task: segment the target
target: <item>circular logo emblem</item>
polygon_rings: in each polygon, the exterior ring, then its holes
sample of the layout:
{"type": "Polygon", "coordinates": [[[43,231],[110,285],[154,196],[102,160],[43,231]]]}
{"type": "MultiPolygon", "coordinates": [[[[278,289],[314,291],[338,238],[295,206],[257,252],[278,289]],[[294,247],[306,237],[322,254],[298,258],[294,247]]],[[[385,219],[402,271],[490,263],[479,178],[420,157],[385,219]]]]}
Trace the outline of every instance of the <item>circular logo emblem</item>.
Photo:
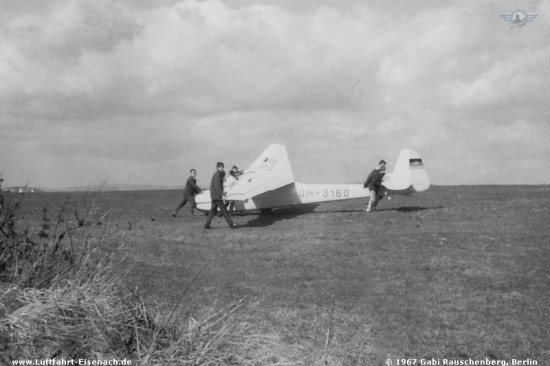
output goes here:
{"type": "Polygon", "coordinates": [[[513,12],[512,12],[510,16],[510,24],[515,27],[521,27],[525,26],[528,22],[528,17],[527,13],[521,10],[517,10],[513,12]]]}

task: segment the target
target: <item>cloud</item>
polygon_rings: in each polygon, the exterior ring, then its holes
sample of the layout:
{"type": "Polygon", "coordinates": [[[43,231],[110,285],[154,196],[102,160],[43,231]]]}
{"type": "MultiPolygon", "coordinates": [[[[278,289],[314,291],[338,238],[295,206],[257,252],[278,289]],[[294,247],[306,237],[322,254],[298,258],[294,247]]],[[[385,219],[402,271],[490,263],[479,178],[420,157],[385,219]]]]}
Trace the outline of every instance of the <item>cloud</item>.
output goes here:
{"type": "MultiPolygon", "coordinates": [[[[216,0],[148,3],[73,0],[45,2],[32,6],[22,1],[19,9],[2,14],[0,65],[1,128],[9,132],[0,137],[3,170],[22,171],[7,156],[22,156],[28,167],[21,177],[41,170],[40,179],[52,186],[73,180],[69,170],[82,170],[81,181],[105,175],[122,182],[128,176],[143,183],[176,182],[170,174],[182,162],[207,170],[215,160],[230,159],[243,166],[271,142],[286,143],[296,156],[296,175],[306,180],[356,181],[358,167],[368,167],[381,156],[390,160],[403,147],[416,148],[433,163],[435,183],[477,183],[477,177],[461,175],[473,160],[488,167],[482,182],[509,182],[510,172],[523,165],[527,181],[547,182],[550,176],[539,168],[540,151],[547,152],[546,136],[550,135],[547,104],[549,72],[545,66],[550,53],[548,20],[541,16],[522,29],[510,29],[498,14],[507,10],[508,3],[394,5],[348,1],[339,5],[313,0],[298,6],[255,3],[238,6],[216,0]],[[45,167],[63,166],[64,175],[50,178],[45,167]],[[131,173],[140,167],[156,172],[146,175],[131,173]],[[328,165],[334,173],[330,178],[323,173],[328,165]]],[[[543,13],[549,5],[540,3],[538,8],[525,11],[543,13]]]]}
{"type": "Polygon", "coordinates": [[[16,117],[39,117],[45,119],[61,120],[95,114],[109,104],[108,97],[121,93],[119,72],[122,64],[116,67],[116,58],[117,48],[124,42],[128,42],[139,33],[139,26],[124,7],[115,2],[101,1],[93,2],[77,1],[63,2],[49,2],[49,7],[39,14],[16,13],[2,30],[0,36],[9,49],[0,56],[0,74],[6,82],[0,88],[0,96],[8,106],[6,114],[16,117]]]}
{"type": "Polygon", "coordinates": [[[541,89],[540,67],[548,50],[532,51],[527,58],[520,51],[511,58],[509,46],[520,46],[517,38],[508,46],[502,36],[496,41],[500,48],[483,49],[490,37],[474,33],[485,31],[481,17],[486,15],[456,6],[388,16],[368,6],[356,5],[353,12],[341,12],[322,5],[309,14],[294,14],[274,6],[262,5],[231,9],[217,1],[189,1],[150,10],[133,9],[125,2],[55,2],[48,11],[40,16],[22,16],[10,21],[7,42],[15,48],[6,59],[12,67],[2,73],[10,80],[3,91],[14,105],[35,115],[43,110],[54,118],[70,118],[80,114],[92,115],[100,113],[159,113],[166,110],[202,116],[239,110],[244,111],[285,109],[302,110],[362,110],[370,108],[404,110],[412,105],[448,104],[457,107],[475,104],[487,104],[506,99],[530,89],[541,89]]]}

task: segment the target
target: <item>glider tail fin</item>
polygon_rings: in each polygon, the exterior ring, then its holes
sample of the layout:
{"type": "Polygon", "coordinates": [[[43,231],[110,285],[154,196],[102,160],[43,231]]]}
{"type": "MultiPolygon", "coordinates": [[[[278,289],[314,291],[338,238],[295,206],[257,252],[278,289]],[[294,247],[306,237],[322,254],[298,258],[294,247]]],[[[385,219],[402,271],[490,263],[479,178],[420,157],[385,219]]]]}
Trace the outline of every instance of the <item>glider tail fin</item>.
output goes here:
{"type": "Polygon", "coordinates": [[[245,200],[253,197],[285,186],[294,183],[294,178],[291,167],[286,148],[284,145],[272,144],[248,167],[226,195],[227,199],[236,200],[245,200]]]}
{"type": "Polygon", "coordinates": [[[400,152],[397,162],[391,175],[384,184],[387,189],[396,191],[407,189],[413,192],[421,192],[427,190],[430,185],[430,181],[420,155],[416,151],[409,149],[405,149],[400,152]]]}

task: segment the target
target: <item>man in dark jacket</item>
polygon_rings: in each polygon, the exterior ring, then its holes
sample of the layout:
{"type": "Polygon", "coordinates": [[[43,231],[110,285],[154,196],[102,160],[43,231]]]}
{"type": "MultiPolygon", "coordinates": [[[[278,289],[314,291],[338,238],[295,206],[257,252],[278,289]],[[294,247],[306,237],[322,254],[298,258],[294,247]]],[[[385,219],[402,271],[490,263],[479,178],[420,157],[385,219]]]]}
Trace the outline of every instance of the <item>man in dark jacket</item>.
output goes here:
{"type": "Polygon", "coordinates": [[[369,194],[370,198],[365,212],[370,212],[376,210],[376,207],[381,197],[382,180],[385,173],[385,169],[386,163],[384,160],[381,160],[378,165],[369,175],[365,183],[364,184],[364,188],[369,188],[369,194]]]}
{"type": "Polygon", "coordinates": [[[210,189],[211,201],[211,207],[205,226],[206,230],[211,228],[210,224],[218,209],[219,209],[222,214],[230,227],[235,228],[236,226],[233,222],[230,216],[225,207],[223,200],[223,183],[225,174],[224,169],[224,165],[221,161],[216,164],[217,169],[212,178],[211,183],[210,189]]]}
{"type": "Polygon", "coordinates": [[[201,189],[197,186],[196,181],[196,177],[197,173],[195,169],[191,169],[189,178],[187,180],[183,193],[184,198],[172,215],[174,217],[176,217],[179,210],[189,201],[191,204],[191,215],[195,214],[194,213],[194,208],[196,208],[195,195],[201,192],[201,189]]]}

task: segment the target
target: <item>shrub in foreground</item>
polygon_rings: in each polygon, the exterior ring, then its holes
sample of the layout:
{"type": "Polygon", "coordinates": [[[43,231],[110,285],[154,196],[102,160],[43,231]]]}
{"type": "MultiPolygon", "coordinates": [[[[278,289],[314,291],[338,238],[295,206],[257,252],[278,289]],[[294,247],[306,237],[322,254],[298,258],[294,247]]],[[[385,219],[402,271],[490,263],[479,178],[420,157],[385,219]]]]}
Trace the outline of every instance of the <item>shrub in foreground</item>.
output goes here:
{"type": "Polygon", "coordinates": [[[67,359],[90,358],[99,359],[128,358],[146,365],[164,364],[215,365],[219,364],[252,365],[274,364],[287,361],[277,337],[264,335],[247,321],[249,317],[244,300],[238,301],[199,320],[190,317],[181,322],[176,305],[170,309],[146,306],[144,300],[127,290],[123,290],[122,281],[114,269],[123,258],[122,246],[113,242],[113,230],[121,229],[111,225],[93,208],[82,214],[66,200],[53,221],[48,215],[47,209],[43,209],[43,220],[39,228],[19,228],[19,205],[3,194],[0,185],[0,339],[3,349],[0,355],[0,360],[4,365],[15,359],[63,358],[67,359]]]}

